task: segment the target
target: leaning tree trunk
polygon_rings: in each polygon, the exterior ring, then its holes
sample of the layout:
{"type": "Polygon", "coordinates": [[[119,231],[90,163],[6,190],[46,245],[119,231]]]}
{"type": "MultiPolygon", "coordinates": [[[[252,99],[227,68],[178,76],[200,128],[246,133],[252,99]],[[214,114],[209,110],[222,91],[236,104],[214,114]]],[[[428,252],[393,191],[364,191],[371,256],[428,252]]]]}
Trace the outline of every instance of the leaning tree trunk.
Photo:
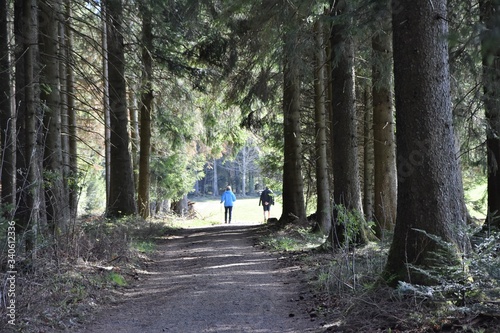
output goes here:
{"type": "Polygon", "coordinates": [[[460,263],[462,255],[466,254],[470,247],[466,232],[466,211],[458,158],[456,154],[450,92],[450,77],[448,59],[448,51],[447,0],[426,1],[400,0],[398,9],[393,13],[394,66],[397,129],[398,197],[397,217],[392,244],[389,253],[385,274],[390,283],[394,284],[401,280],[419,284],[430,284],[436,282],[414,270],[409,265],[419,266],[424,268],[434,264],[436,249],[444,250],[436,237],[449,244],[447,256],[441,256],[439,265],[455,265],[460,263]]]}
{"type": "Polygon", "coordinates": [[[296,48],[298,42],[294,32],[289,32],[285,34],[284,76],[283,101],[284,123],[284,154],[283,177],[283,199],[282,214],[280,218],[280,224],[285,224],[291,222],[302,222],[306,220],[306,216],[303,189],[303,183],[301,167],[301,155],[302,151],[301,146],[300,109],[300,82],[296,48]]]}
{"type": "Polygon", "coordinates": [[[485,26],[481,41],[482,56],[483,78],[484,103],[487,125],[486,131],[487,145],[488,183],[487,187],[488,197],[488,209],[486,221],[483,227],[484,231],[490,231],[492,227],[500,231],[500,120],[500,39],[498,35],[500,28],[500,0],[479,0],[480,6],[481,20],[485,26]]]}
{"type": "Polygon", "coordinates": [[[125,60],[122,30],[123,18],[122,0],[108,0],[106,4],[108,27],[107,31],[109,90],[110,116],[110,169],[109,200],[106,214],[110,217],[118,217],[135,214],[137,210],[134,194],[134,186],[129,148],[128,118],[127,107],[125,73],[125,60]]]}
{"type": "Polygon", "coordinates": [[[317,222],[324,234],[328,235],[331,229],[331,214],[330,193],[328,169],[327,150],[327,128],[326,105],[326,92],[325,88],[326,72],[325,49],[323,34],[324,30],[320,20],[315,23],[315,46],[314,50],[315,64],[314,80],[315,102],[315,120],[316,138],[315,142],[316,156],[317,204],[317,222]]]}
{"type": "Polygon", "coordinates": [[[143,29],[142,33],[143,43],[142,55],[143,71],[143,83],[141,101],[140,128],[140,150],[139,173],[138,198],[138,206],[141,217],[145,218],[149,217],[149,210],[150,167],[151,135],[151,115],[153,96],[152,81],[153,77],[152,58],[151,53],[153,49],[152,21],[150,9],[142,7],[143,19],[143,29]]]}
{"type": "Polygon", "coordinates": [[[396,164],[396,157],[393,109],[392,82],[392,42],[391,42],[389,0],[378,0],[376,9],[378,19],[376,27],[376,32],[372,38],[372,67],[373,125],[375,165],[374,178],[374,200],[375,230],[377,237],[381,238],[384,231],[392,230],[396,220],[397,179],[396,164]]]}
{"type": "MultiPolygon", "coordinates": [[[[344,206],[346,210],[359,213],[358,216],[363,216],[362,212],[361,193],[359,177],[359,167],[357,143],[357,124],[355,103],[354,46],[350,32],[352,28],[348,15],[350,15],[348,2],[340,1],[332,9],[332,15],[339,17],[339,22],[333,24],[330,37],[332,69],[331,73],[332,85],[332,131],[332,144],[335,149],[333,153],[334,199],[334,204],[344,206]]],[[[330,236],[329,242],[337,246],[346,241],[346,228],[350,228],[351,224],[335,227],[334,230],[340,231],[340,234],[330,236]]],[[[367,243],[367,237],[363,221],[356,221],[362,224],[356,227],[360,232],[352,239],[358,243],[367,243]]]]}

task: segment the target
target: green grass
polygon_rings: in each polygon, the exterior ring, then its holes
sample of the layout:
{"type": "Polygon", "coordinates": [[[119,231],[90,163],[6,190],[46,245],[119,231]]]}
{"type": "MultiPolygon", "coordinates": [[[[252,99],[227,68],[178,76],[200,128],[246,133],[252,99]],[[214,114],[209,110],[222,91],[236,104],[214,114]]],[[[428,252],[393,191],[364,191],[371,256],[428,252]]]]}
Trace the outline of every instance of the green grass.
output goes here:
{"type": "Polygon", "coordinates": [[[302,228],[295,228],[294,231],[274,233],[270,235],[262,237],[260,240],[260,244],[274,251],[301,251],[319,247],[320,245],[324,243],[325,239],[322,235],[311,233],[307,230],[302,228]]]}
{"type": "MultiPolygon", "coordinates": [[[[232,218],[232,222],[237,224],[240,223],[242,224],[263,223],[263,207],[258,205],[259,201],[259,197],[249,197],[243,198],[237,196],[237,200],[234,204],[232,218]]],[[[201,223],[215,224],[224,223],[224,207],[219,198],[210,199],[206,198],[195,198],[190,200],[195,201],[194,208],[197,214],[197,220],[201,223]]],[[[282,208],[281,204],[277,202],[274,206],[271,207],[271,217],[279,218],[281,216],[282,208]]]]}
{"type": "Polygon", "coordinates": [[[132,247],[138,251],[144,253],[153,253],[156,248],[156,244],[151,241],[137,241],[139,242],[134,242],[132,243],[132,247]]]}
{"type": "Polygon", "coordinates": [[[108,276],[109,281],[118,286],[126,286],[127,284],[127,283],[124,277],[121,275],[117,273],[113,272],[110,272],[108,276]]]}

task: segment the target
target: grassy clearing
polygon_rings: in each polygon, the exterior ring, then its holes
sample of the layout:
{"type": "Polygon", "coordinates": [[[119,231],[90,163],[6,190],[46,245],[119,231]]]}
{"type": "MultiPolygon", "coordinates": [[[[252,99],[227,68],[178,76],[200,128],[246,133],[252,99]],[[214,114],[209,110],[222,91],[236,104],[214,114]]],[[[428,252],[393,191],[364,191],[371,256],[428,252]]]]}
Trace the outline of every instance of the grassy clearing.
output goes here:
{"type": "MultiPolygon", "coordinates": [[[[199,197],[199,198],[190,199],[195,202],[194,209],[196,212],[196,218],[192,220],[182,221],[182,227],[199,226],[210,224],[219,224],[224,223],[224,208],[222,203],[221,205],[219,198],[212,199],[199,197]]],[[[239,224],[255,224],[263,222],[263,207],[258,205],[259,201],[259,197],[244,197],[246,198],[237,197],[237,201],[234,203],[232,223],[239,224]]],[[[282,210],[281,204],[277,202],[271,209],[271,217],[279,218],[281,214],[282,210]]]]}

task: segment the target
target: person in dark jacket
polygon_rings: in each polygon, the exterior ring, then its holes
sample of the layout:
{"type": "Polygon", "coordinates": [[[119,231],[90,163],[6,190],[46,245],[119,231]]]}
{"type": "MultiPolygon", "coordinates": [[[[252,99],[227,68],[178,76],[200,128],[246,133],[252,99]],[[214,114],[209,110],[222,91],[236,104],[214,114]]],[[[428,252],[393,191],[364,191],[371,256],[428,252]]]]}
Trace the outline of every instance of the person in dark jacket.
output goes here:
{"type": "Polygon", "coordinates": [[[221,203],[224,203],[225,212],[224,217],[225,223],[231,223],[232,215],[232,211],[233,205],[236,200],[236,198],[229,185],[228,185],[225,190],[221,197],[221,203]]]}
{"type": "Polygon", "coordinates": [[[263,192],[262,190],[259,201],[259,207],[262,203],[264,215],[264,222],[266,222],[270,217],[270,213],[271,205],[274,205],[274,193],[267,186],[263,192]]]}

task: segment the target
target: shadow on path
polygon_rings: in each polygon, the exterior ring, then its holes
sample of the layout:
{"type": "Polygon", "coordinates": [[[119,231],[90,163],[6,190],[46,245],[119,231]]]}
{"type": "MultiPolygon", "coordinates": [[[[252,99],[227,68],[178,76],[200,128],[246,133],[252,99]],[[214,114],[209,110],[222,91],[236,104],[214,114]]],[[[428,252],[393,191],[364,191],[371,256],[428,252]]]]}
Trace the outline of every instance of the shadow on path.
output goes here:
{"type": "Polygon", "coordinates": [[[119,332],[128,333],[151,332],[173,332],[184,333],[223,332],[234,333],[238,332],[285,333],[320,332],[319,323],[311,322],[305,309],[297,309],[300,292],[300,283],[291,268],[280,268],[276,256],[260,250],[254,246],[256,237],[262,232],[262,227],[257,225],[224,225],[207,228],[185,229],[171,233],[159,242],[154,269],[137,285],[125,292],[123,301],[101,312],[93,323],[84,328],[81,332],[119,332]]]}

